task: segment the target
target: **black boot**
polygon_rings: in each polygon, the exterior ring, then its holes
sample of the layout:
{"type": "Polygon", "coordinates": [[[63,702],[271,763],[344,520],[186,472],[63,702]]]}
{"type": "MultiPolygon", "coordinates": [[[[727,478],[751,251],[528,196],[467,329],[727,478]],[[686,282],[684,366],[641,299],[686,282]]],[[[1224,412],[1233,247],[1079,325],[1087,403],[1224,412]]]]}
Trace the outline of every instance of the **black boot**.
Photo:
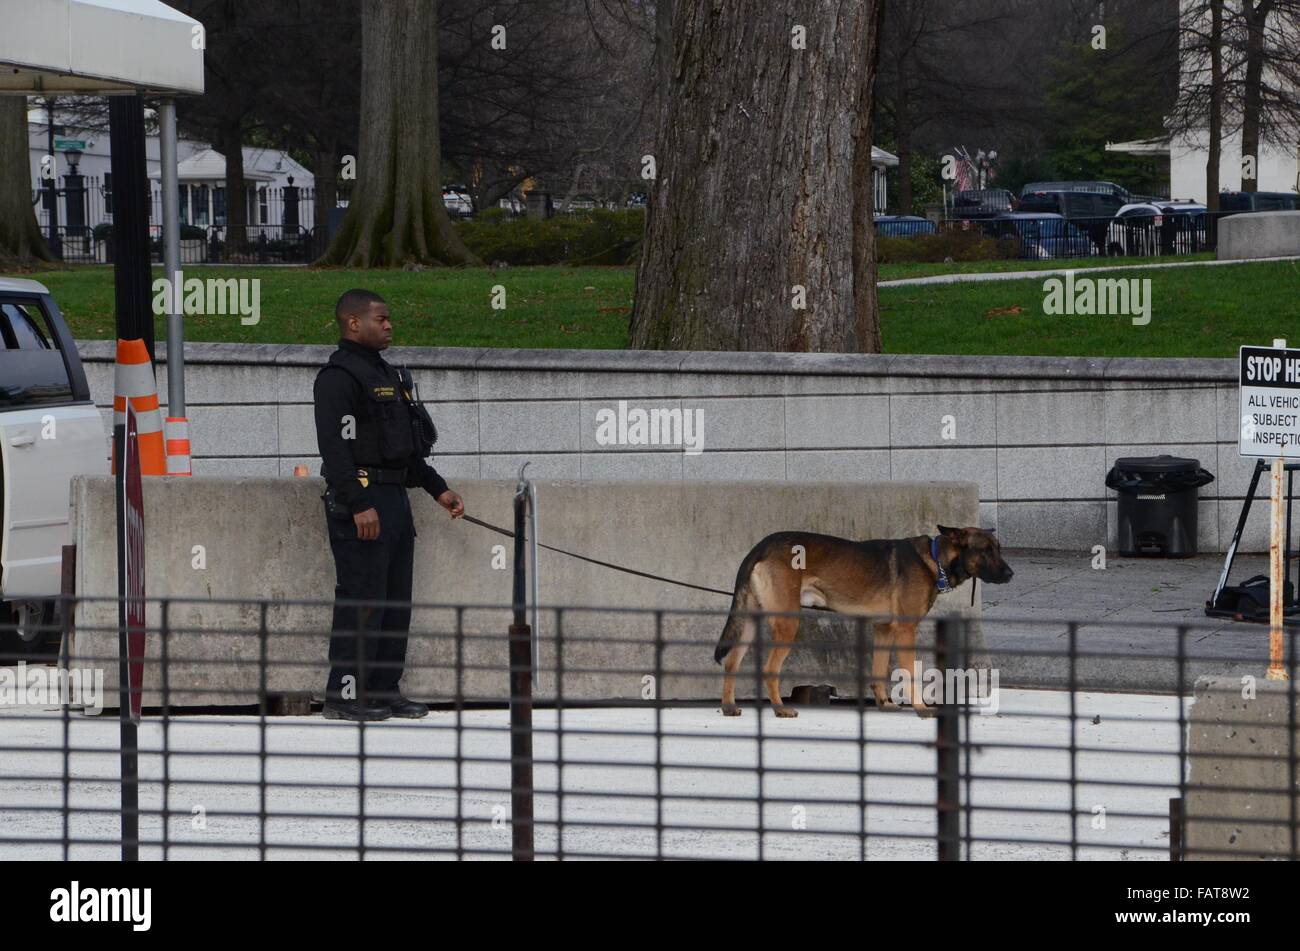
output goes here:
{"type": "Polygon", "coordinates": [[[391,704],[391,713],[393,717],[410,718],[422,718],[428,715],[429,707],[425,704],[399,696],[391,704]]]}
{"type": "Polygon", "coordinates": [[[326,701],[323,710],[323,716],[327,719],[335,719],[359,722],[381,721],[390,718],[393,714],[392,708],[386,704],[370,702],[364,705],[354,702],[338,702],[326,701]]]}

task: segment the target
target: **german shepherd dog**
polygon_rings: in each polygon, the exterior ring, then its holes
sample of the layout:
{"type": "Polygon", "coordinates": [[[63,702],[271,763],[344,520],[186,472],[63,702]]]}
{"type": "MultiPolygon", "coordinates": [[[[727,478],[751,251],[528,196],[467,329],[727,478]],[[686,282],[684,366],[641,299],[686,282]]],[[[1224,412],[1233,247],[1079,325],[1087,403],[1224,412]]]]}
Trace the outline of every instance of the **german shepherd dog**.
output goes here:
{"type": "MultiPolygon", "coordinates": [[[[1013,575],[991,530],[940,526],[937,538],[923,535],[905,539],[852,541],[832,536],[803,532],[780,532],[765,537],[747,555],[738,570],[730,612],[713,657],[724,669],[721,709],[724,716],[740,716],[734,693],[736,674],[752,640],[763,612],[787,614],[762,618],[769,626],[771,646],[763,668],[766,690],[777,717],[796,717],[797,711],[783,704],[779,681],[781,669],[797,634],[801,607],[886,618],[874,624],[871,689],[878,707],[892,708],[885,686],[891,647],[897,649],[899,666],[910,673],[914,668],[916,630],[920,619],[928,613],[938,594],[973,578],[996,584],[1008,583],[1013,575]]],[[[934,715],[916,692],[909,697],[917,715],[934,715]]]]}

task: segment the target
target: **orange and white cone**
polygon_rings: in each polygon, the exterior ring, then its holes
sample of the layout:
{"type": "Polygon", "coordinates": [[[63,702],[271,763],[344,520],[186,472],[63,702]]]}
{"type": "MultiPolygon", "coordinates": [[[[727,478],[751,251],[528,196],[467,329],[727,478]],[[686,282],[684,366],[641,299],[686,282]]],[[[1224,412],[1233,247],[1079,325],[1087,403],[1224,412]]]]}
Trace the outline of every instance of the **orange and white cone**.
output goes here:
{"type": "Polygon", "coordinates": [[[191,475],[191,459],[187,417],[167,417],[165,421],[167,475],[191,475]]]}
{"type": "MultiPolygon", "coordinates": [[[[120,338],[117,342],[115,371],[114,426],[125,425],[126,409],[128,399],[136,417],[142,475],[165,475],[167,471],[163,426],[153,368],[143,339],[124,340],[120,338]]],[[[112,471],[116,472],[117,453],[115,446],[112,456],[112,471]]]]}

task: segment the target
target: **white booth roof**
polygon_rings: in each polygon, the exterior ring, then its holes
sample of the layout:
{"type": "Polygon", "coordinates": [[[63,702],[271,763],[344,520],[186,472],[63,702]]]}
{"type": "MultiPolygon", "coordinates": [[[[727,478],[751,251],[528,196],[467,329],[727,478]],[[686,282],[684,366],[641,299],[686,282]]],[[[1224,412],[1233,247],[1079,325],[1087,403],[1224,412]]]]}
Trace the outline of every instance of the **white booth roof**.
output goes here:
{"type": "Polygon", "coordinates": [[[199,22],[156,0],[23,0],[12,5],[21,12],[7,12],[0,34],[0,93],[36,95],[55,94],[103,94],[135,92],[202,94],[204,86],[202,27],[199,22]]]}

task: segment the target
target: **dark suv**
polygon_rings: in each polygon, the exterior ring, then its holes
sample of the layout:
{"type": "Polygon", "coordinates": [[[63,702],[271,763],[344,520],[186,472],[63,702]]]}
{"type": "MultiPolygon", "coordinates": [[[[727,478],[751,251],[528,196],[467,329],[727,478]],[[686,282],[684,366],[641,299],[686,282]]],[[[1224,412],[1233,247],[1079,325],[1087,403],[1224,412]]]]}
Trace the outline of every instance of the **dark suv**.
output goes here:
{"type": "Polygon", "coordinates": [[[1137,199],[1125,189],[1115,183],[1104,181],[1089,181],[1076,180],[1072,181],[1036,182],[1026,184],[1022,189],[1021,197],[1040,192],[1084,192],[1105,194],[1124,199],[1125,204],[1137,199]]]}
{"type": "Polygon", "coordinates": [[[1101,253],[1106,253],[1109,228],[1116,214],[1127,202],[1119,196],[1098,191],[1040,191],[1031,193],[1023,193],[1015,211],[1021,213],[1048,213],[1062,215],[1086,233],[1101,253]]]}
{"type": "Polygon", "coordinates": [[[1293,211],[1300,208],[1300,195],[1294,192],[1239,192],[1223,191],[1220,195],[1220,212],[1229,213],[1278,211],[1293,211]]]}
{"type": "Polygon", "coordinates": [[[953,197],[952,218],[970,220],[989,219],[1011,211],[1014,207],[1015,199],[1011,192],[1004,189],[961,190],[953,197]]]}

